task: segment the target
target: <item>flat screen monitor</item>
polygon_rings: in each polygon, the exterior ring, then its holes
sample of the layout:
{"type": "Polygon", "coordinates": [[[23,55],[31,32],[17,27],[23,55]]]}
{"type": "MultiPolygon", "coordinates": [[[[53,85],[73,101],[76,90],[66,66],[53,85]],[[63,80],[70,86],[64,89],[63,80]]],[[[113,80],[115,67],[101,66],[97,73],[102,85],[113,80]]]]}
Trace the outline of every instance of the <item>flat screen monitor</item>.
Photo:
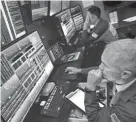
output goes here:
{"type": "Polygon", "coordinates": [[[51,16],[61,11],[61,1],[50,1],[50,16],[51,16]]]}
{"type": "Polygon", "coordinates": [[[32,16],[32,20],[36,20],[41,18],[45,16],[48,16],[48,6],[49,2],[47,1],[31,1],[31,6],[32,16]]]}
{"type": "Polygon", "coordinates": [[[73,19],[71,15],[70,9],[67,9],[63,11],[55,15],[57,16],[54,16],[58,18],[62,29],[66,40],[68,44],[69,43],[70,43],[71,38],[75,35],[76,30],[75,25],[73,19]]]}
{"type": "Polygon", "coordinates": [[[2,51],[2,58],[1,63],[3,64],[1,69],[2,75],[2,84],[1,88],[2,96],[1,94],[2,108],[2,116],[5,121],[8,121],[15,122],[15,120],[21,121],[24,117],[25,116],[27,111],[28,111],[35,100],[38,94],[47,80],[51,73],[54,67],[50,59],[46,50],[43,45],[39,35],[36,31],[32,33],[21,39],[16,43],[12,45],[6,49],[2,51]],[[21,113],[18,112],[21,111],[21,113]]]}
{"type": "MultiPolygon", "coordinates": [[[[26,81],[27,83],[27,77],[29,77],[28,74],[32,74],[35,70],[35,75],[37,75],[37,77],[41,77],[40,76],[44,70],[45,68],[45,71],[48,75],[48,77],[53,69],[53,65],[49,56],[46,49],[45,49],[37,31],[36,31],[22,39],[13,45],[9,47],[2,52],[2,54],[6,56],[6,62],[8,62],[10,66],[16,74],[19,79],[24,82],[26,81]]],[[[6,81],[5,81],[3,82],[8,82],[6,81]]],[[[2,71],[4,71],[3,69],[2,71]]]]}
{"type": "Polygon", "coordinates": [[[17,1],[3,1],[1,2],[0,3],[0,8],[2,13],[1,16],[2,14],[1,19],[1,25],[3,37],[4,40],[2,40],[2,46],[4,46],[8,44],[12,41],[13,41],[18,38],[26,34],[26,31],[24,23],[22,16],[22,14],[20,10],[20,7],[17,1]]]}

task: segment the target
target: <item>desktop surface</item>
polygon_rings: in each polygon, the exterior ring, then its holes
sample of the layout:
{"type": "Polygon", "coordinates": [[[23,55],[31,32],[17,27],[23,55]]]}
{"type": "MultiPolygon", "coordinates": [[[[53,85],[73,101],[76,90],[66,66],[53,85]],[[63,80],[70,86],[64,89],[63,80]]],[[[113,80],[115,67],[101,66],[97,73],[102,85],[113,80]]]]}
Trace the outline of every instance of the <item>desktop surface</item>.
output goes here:
{"type": "MultiPolygon", "coordinates": [[[[54,117],[45,115],[41,115],[41,111],[43,108],[43,106],[40,106],[40,103],[35,103],[32,107],[24,121],[25,122],[32,122],[30,121],[39,122],[67,122],[67,121],[71,107],[72,107],[71,102],[66,99],[64,99],[64,103],[60,110],[60,113],[58,117],[54,117]]],[[[77,77],[78,79],[77,75],[70,75],[65,72],[65,70],[68,66],[79,67],[81,66],[83,57],[84,49],[85,48],[81,48],[76,50],[77,51],[81,51],[80,59],[79,60],[67,63],[64,63],[60,65],[56,66],[56,67],[53,72],[53,73],[50,78],[49,80],[52,81],[56,82],[58,84],[63,84],[63,83],[68,81],[70,82],[68,90],[67,94],[68,93],[69,93],[75,90],[78,82],[80,82],[81,79],[76,81],[77,77]],[[73,81],[74,79],[74,83],[73,81]]],[[[41,101],[42,101],[46,100],[47,102],[48,97],[41,97],[41,101]]]]}
{"type": "Polygon", "coordinates": [[[72,81],[76,79],[77,78],[77,74],[69,74],[65,72],[65,69],[70,66],[79,68],[79,66],[80,68],[83,60],[84,52],[85,48],[83,47],[79,48],[77,48],[75,52],[80,52],[81,53],[78,59],[78,60],[70,62],[64,62],[66,63],[62,62],[61,61],[61,65],[60,63],[57,67],[56,65],[55,72],[52,77],[51,79],[52,81],[61,80],[72,80],[72,81]]]}
{"type": "MultiPolygon", "coordinates": [[[[41,111],[43,107],[40,106],[40,103],[34,104],[31,109],[24,121],[25,122],[32,122],[30,121],[39,122],[67,122],[67,121],[71,107],[72,107],[70,102],[66,99],[65,98],[64,103],[61,109],[60,108],[60,113],[59,117],[54,117],[43,115],[40,114],[41,111]]],[[[70,82],[68,90],[68,94],[69,93],[75,90],[77,85],[77,83],[75,82],[71,83],[73,82],[70,82]]],[[[40,99],[42,100],[40,101],[45,100],[48,98],[44,97],[40,99]]],[[[63,82],[65,81],[60,81],[63,82]]]]}

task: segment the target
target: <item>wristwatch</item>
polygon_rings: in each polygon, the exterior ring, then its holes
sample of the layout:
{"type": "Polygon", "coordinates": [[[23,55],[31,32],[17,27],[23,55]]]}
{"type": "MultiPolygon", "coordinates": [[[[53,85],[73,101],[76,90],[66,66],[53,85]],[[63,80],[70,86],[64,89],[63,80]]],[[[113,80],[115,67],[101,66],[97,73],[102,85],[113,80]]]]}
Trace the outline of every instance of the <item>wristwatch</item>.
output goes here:
{"type": "Polygon", "coordinates": [[[88,93],[96,91],[96,88],[88,89],[86,86],[84,90],[87,94],[88,93]]]}

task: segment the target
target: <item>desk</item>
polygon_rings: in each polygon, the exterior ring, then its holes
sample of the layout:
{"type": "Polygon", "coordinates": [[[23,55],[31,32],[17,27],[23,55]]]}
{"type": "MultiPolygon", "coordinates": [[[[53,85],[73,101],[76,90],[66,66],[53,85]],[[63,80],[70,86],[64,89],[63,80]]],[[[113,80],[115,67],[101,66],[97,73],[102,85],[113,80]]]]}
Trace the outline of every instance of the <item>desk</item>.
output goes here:
{"type": "MultiPolygon", "coordinates": [[[[70,102],[66,99],[65,99],[63,107],[61,108],[59,117],[54,117],[44,116],[40,115],[40,112],[41,108],[39,104],[38,102],[38,104],[34,104],[30,110],[30,111],[26,117],[24,121],[25,122],[67,122],[67,121],[69,114],[70,111],[72,106],[71,106],[70,102]]],[[[77,85],[77,82],[73,82],[73,83],[71,82],[69,87],[68,92],[69,93],[75,90],[77,85]]]]}
{"type": "Polygon", "coordinates": [[[82,48],[77,49],[76,53],[77,52],[80,51],[81,53],[79,59],[76,61],[69,62],[59,65],[56,66],[55,73],[53,73],[53,75],[51,76],[51,78],[52,76],[51,81],[62,80],[75,80],[77,78],[76,75],[67,75],[69,74],[65,73],[65,69],[69,66],[71,66],[79,68],[81,67],[84,55],[84,50],[86,49],[84,47],[82,48]]]}
{"type": "MultiPolygon", "coordinates": [[[[39,103],[33,105],[26,117],[24,121],[22,122],[67,122],[67,121],[71,107],[72,107],[70,103],[67,99],[65,99],[63,107],[61,108],[59,117],[52,117],[40,115],[41,108],[39,103]]],[[[52,74],[52,77],[48,80],[52,81],[57,80],[60,82],[62,82],[66,81],[66,79],[64,80],[65,77],[64,77],[60,75],[60,77],[57,77],[56,72],[59,72],[59,70],[58,71],[56,67],[56,71],[52,74]]],[[[67,63],[70,65],[68,66],[73,66],[80,67],[82,63],[83,56],[83,52],[82,52],[79,60],[77,61],[67,63]]],[[[75,82],[71,82],[69,87],[68,92],[69,93],[75,90],[78,82],[80,82],[78,79],[77,82],[75,78],[75,82]]],[[[59,68],[59,66],[57,67],[59,68]]]]}

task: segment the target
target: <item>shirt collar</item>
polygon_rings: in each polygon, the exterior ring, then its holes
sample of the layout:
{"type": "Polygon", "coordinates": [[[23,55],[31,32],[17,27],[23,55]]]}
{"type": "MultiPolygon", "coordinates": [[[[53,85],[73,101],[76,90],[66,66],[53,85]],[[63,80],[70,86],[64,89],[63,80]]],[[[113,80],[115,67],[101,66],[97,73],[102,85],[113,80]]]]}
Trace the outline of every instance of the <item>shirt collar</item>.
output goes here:
{"type": "Polygon", "coordinates": [[[135,79],[128,83],[123,85],[116,85],[117,92],[124,91],[126,89],[132,84],[136,81],[136,77],[135,79]]]}
{"type": "Polygon", "coordinates": [[[96,26],[100,20],[100,18],[93,26],[91,23],[90,28],[92,28],[96,27],[96,26]]]}
{"type": "Polygon", "coordinates": [[[100,18],[95,24],[94,26],[96,26],[100,20],[100,18]]]}
{"type": "Polygon", "coordinates": [[[124,91],[121,91],[121,93],[120,98],[125,102],[127,102],[132,96],[136,95],[136,78],[135,81],[134,79],[132,83],[131,81],[132,84],[127,87],[124,91]]]}

